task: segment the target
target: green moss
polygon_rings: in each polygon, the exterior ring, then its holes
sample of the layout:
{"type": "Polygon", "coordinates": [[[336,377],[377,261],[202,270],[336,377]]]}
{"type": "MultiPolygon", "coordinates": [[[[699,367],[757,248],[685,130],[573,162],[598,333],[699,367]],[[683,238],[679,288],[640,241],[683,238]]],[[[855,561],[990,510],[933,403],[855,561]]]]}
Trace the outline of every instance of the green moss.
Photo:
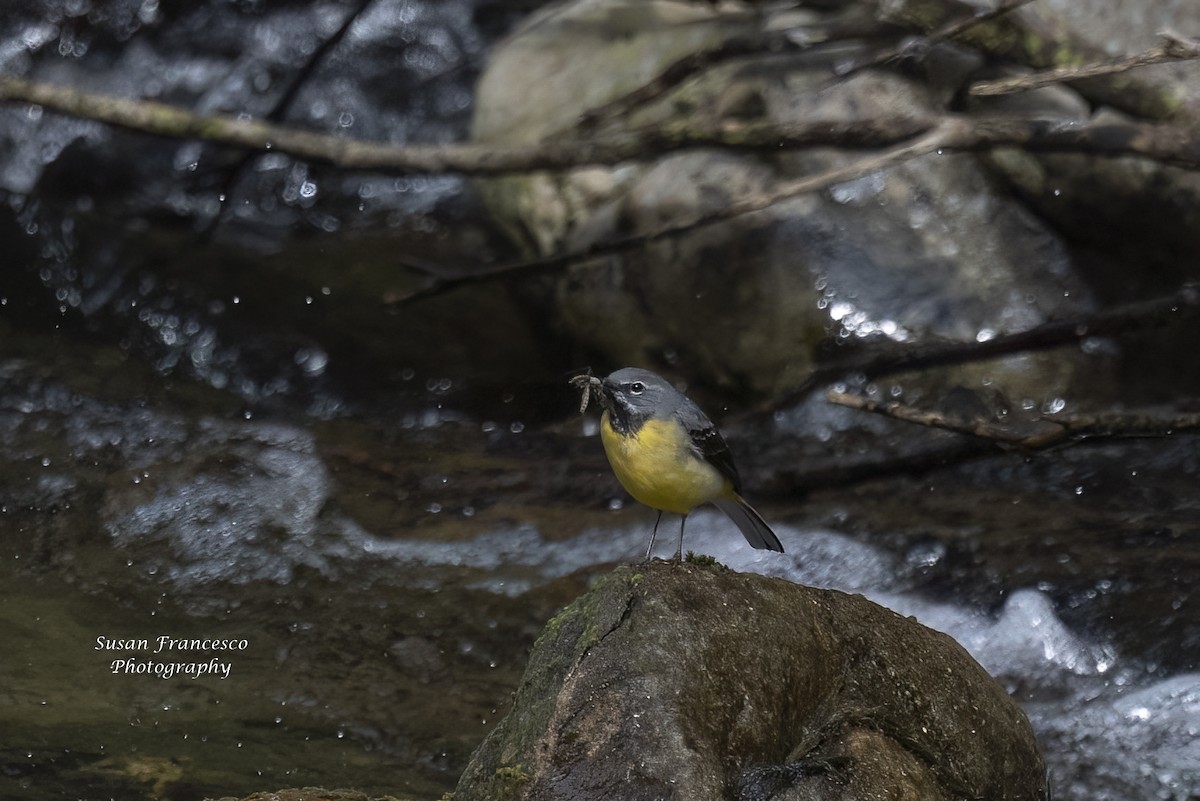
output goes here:
{"type": "Polygon", "coordinates": [[[534,645],[535,650],[544,640],[548,643],[561,637],[565,628],[570,629],[576,627],[582,628],[575,640],[574,657],[578,658],[600,637],[606,632],[600,631],[602,616],[597,604],[605,598],[603,594],[596,591],[609,581],[618,580],[627,581],[629,586],[636,586],[641,579],[640,575],[618,571],[602,579],[586,594],[577,599],[549,620],[534,645]]]}
{"type": "Polygon", "coordinates": [[[615,629],[626,616],[632,602],[630,589],[641,580],[632,568],[622,567],[597,581],[591,589],[566,607],[549,621],[534,647],[523,679],[513,704],[514,711],[505,717],[472,758],[458,785],[459,797],[486,800],[516,798],[523,785],[533,782],[539,774],[528,775],[526,764],[515,764],[516,755],[529,754],[550,723],[561,687],[589,650],[615,629]]]}
{"type": "Polygon", "coordinates": [[[522,765],[518,764],[511,766],[502,766],[497,769],[493,777],[492,789],[495,794],[494,797],[500,800],[517,797],[522,786],[529,781],[529,777],[522,765]]]}
{"type": "Polygon", "coordinates": [[[726,572],[730,569],[717,561],[715,557],[705,554],[697,554],[689,550],[685,556],[684,561],[688,564],[711,570],[713,572],[726,572]]]}

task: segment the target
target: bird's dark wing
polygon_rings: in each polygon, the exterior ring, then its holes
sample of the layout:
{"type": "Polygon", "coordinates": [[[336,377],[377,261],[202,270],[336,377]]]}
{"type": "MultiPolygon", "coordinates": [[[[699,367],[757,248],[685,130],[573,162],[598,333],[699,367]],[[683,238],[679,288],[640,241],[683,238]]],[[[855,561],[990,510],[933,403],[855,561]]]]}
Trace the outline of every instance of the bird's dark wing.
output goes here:
{"type": "Polygon", "coordinates": [[[680,420],[687,432],[695,452],[702,458],[717,469],[720,474],[729,480],[735,492],[741,494],[741,482],[728,445],[719,431],[697,407],[680,409],[680,420]]]}

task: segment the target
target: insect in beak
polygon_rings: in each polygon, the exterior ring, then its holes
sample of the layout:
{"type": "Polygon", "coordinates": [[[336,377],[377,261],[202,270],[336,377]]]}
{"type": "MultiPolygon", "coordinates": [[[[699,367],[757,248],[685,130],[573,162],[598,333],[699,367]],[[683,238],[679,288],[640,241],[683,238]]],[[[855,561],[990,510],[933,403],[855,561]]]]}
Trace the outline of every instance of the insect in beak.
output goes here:
{"type": "Polygon", "coordinates": [[[581,414],[585,412],[590,402],[592,392],[594,391],[598,394],[603,391],[601,380],[592,374],[590,368],[587,373],[575,376],[570,379],[570,383],[582,392],[581,398],[580,411],[581,414]]]}

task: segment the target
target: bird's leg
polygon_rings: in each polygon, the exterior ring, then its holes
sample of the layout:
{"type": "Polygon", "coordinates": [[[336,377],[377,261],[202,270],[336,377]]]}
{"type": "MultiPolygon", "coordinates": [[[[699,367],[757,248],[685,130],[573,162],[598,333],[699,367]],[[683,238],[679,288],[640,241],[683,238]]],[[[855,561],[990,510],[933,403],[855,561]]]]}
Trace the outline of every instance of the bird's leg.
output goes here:
{"type": "Polygon", "coordinates": [[[656,536],[658,526],[661,520],[663,514],[662,510],[658,510],[658,514],[651,535],[643,562],[647,562],[650,561],[652,551],[656,536]]]}
{"type": "Polygon", "coordinates": [[[675,557],[675,562],[681,564],[683,559],[683,551],[684,529],[687,515],[685,512],[681,517],[679,540],[678,548],[675,557]]]}

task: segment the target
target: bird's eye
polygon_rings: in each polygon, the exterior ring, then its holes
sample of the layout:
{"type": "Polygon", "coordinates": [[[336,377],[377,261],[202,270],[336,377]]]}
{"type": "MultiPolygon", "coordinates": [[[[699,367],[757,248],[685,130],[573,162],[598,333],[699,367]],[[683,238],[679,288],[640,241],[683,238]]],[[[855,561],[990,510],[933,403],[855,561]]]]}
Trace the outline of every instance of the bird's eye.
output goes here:
{"type": "Polygon", "coordinates": [[[640,395],[644,392],[645,386],[642,382],[634,382],[630,384],[629,390],[631,394],[636,395],[640,395]]]}

